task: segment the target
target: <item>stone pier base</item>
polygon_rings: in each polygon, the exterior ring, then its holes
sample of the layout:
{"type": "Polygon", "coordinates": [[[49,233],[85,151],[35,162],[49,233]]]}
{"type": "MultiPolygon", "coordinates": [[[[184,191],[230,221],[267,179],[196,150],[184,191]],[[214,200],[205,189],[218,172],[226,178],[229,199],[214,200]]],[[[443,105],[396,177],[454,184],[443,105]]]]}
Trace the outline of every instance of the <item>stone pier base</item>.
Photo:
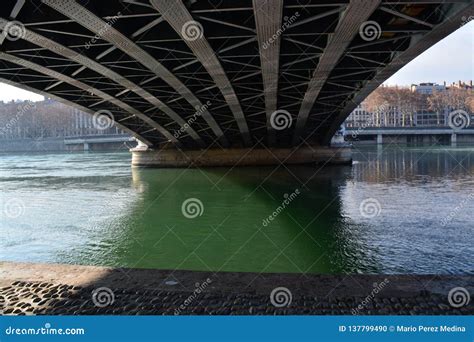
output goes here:
{"type": "Polygon", "coordinates": [[[344,164],[351,163],[352,160],[350,148],[315,147],[310,147],[266,149],[254,149],[244,148],[199,150],[185,151],[174,149],[153,150],[140,147],[131,150],[132,154],[132,166],[166,168],[195,167],[245,166],[256,166],[288,164],[318,164],[322,163],[335,164],[344,164]]]}

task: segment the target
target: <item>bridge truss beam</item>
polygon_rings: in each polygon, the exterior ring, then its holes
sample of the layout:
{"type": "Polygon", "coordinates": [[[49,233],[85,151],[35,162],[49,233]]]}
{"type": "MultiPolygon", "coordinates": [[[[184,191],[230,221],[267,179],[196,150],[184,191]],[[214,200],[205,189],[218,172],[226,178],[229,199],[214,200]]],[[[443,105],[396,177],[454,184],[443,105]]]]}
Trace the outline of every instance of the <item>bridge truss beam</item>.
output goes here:
{"type": "Polygon", "coordinates": [[[193,52],[212,78],[224,97],[230,109],[234,115],[236,121],[243,138],[244,145],[250,146],[252,142],[246,120],[238,99],[232,85],[225,72],[214,51],[206,39],[202,27],[197,21],[195,21],[185,6],[181,1],[157,0],[151,0],[151,3],[180,36],[193,52]],[[196,36],[190,36],[193,32],[196,36]]]}
{"type": "MultiPolygon", "coordinates": [[[[21,83],[15,82],[11,80],[1,77],[0,82],[7,84],[20,89],[38,94],[48,98],[54,99],[56,101],[64,104],[70,106],[90,115],[94,115],[95,113],[94,111],[88,108],[75,103],[53,94],[31,87],[21,83]]],[[[133,130],[115,121],[115,125],[120,129],[128,133],[142,143],[148,146],[153,146],[152,142],[148,140],[144,137],[133,130]]]]}
{"type": "MultiPolygon", "coordinates": [[[[43,36],[24,27],[23,32],[22,39],[49,50],[67,59],[77,62],[84,68],[88,68],[123,86],[127,90],[134,92],[161,110],[174,120],[181,126],[185,126],[186,122],[181,117],[165,104],[141,87],[130,81],[116,72],[93,60],[84,55],[79,54],[75,51],[65,46],[43,36]]],[[[167,138],[174,143],[179,143],[175,137],[143,113],[138,116],[149,123],[167,138]]],[[[204,145],[203,141],[195,131],[189,127],[187,131],[200,145],[204,145]]],[[[0,17],[0,28],[3,29],[8,25],[9,21],[0,17]]],[[[47,91],[64,81],[60,80],[44,90],[47,91]]],[[[77,75],[73,72],[73,76],[77,75]]]]}
{"type": "Polygon", "coordinates": [[[278,81],[279,77],[279,63],[280,55],[281,35],[274,34],[282,28],[283,6],[283,0],[277,0],[273,1],[267,0],[253,0],[253,7],[257,30],[257,35],[259,48],[261,69],[262,74],[265,98],[266,125],[268,134],[268,144],[271,146],[275,144],[276,134],[275,130],[271,122],[271,115],[276,112],[277,108],[278,81]],[[276,35],[275,39],[272,37],[276,35]]]}
{"type": "Polygon", "coordinates": [[[27,60],[8,54],[0,52],[0,59],[22,66],[53,78],[62,82],[67,83],[84,91],[92,94],[100,98],[113,104],[131,114],[139,118],[155,129],[157,130],[172,142],[178,144],[178,140],[169,132],[163,127],[145,115],[129,105],[113,97],[102,91],[70,77],[27,60]]]}
{"type": "Polygon", "coordinates": [[[308,88],[304,96],[298,116],[293,138],[293,145],[298,143],[311,111],[322,88],[326,82],[331,72],[337,64],[351,42],[358,33],[363,22],[365,22],[380,4],[380,0],[368,0],[361,2],[351,2],[344,11],[342,15],[335,31],[324,51],[309,83],[308,88]]]}
{"type": "Polygon", "coordinates": [[[257,141],[269,148],[285,148],[302,144],[328,144],[332,135],[354,107],[387,78],[429,47],[467,22],[472,15],[472,0],[370,0],[366,1],[288,0],[183,1],[145,0],[127,1],[105,0],[94,2],[78,0],[5,0],[0,12],[0,30],[0,44],[3,54],[0,63],[0,77],[66,100],[95,111],[108,108],[114,111],[118,122],[151,144],[159,145],[165,141],[179,142],[184,151],[217,145],[229,148],[240,148],[257,141]],[[291,115],[289,127],[276,130],[271,125],[271,115],[279,110],[286,111],[291,115]],[[189,22],[202,26],[202,36],[186,38],[181,30],[189,22]],[[365,39],[360,28],[368,22],[378,24],[377,38],[365,39]],[[12,23],[18,23],[24,34],[18,39],[12,38],[7,29],[12,23]],[[287,21],[299,12],[296,20],[287,21]],[[213,105],[208,109],[206,105],[210,100],[213,105]],[[197,108],[203,109],[196,117],[197,108]]]}
{"type": "Polygon", "coordinates": [[[90,11],[73,0],[43,0],[43,3],[47,5],[73,20],[86,28],[103,39],[111,43],[117,48],[127,54],[146,67],[166,82],[179,93],[197,110],[202,111],[202,116],[222,143],[226,145],[228,144],[223,132],[215,120],[203,104],[186,85],[181,82],[176,76],[148,53],[137,45],[136,43],[124,35],[112,26],[107,23],[90,11]]]}
{"type": "Polygon", "coordinates": [[[414,44],[409,48],[396,56],[388,65],[378,71],[375,77],[365,84],[365,86],[355,93],[353,97],[343,109],[337,115],[324,137],[323,142],[328,144],[335,133],[350,113],[371,93],[387,79],[393,75],[405,65],[455,30],[462,24],[466,17],[470,17],[474,16],[474,3],[465,8],[454,8],[446,20],[441,24],[437,26],[430,32],[423,37],[423,39],[414,44]]]}

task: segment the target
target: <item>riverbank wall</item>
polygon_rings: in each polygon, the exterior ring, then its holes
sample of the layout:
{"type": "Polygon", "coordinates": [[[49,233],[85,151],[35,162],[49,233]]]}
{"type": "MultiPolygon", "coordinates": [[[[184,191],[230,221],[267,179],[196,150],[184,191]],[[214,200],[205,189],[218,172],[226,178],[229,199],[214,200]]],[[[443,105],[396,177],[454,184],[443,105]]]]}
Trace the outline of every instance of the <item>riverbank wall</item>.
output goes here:
{"type": "MultiPolygon", "coordinates": [[[[65,143],[64,138],[32,138],[30,139],[16,139],[0,140],[0,153],[21,152],[56,152],[79,151],[84,151],[84,145],[82,144],[69,145],[65,143]]],[[[132,145],[122,142],[112,143],[99,143],[89,144],[88,149],[91,151],[115,151],[119,150],[128,151],[132,145]]]]}

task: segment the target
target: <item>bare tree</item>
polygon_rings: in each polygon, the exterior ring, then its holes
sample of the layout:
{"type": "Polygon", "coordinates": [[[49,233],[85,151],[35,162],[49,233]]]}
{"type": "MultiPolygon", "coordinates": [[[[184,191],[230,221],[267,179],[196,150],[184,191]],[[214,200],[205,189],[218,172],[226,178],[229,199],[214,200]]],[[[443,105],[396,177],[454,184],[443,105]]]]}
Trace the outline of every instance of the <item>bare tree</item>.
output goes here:
{"type": "Polygon", "coordinates": [[[430,109],[438,112],[442,112],[446,110],[464,110],[469,112],[473,111],[474,98],[473,91],[469,89],[455,88],[454,87],[444,91],[436,91],[428,97],[428,102],[430,109]]]}
{"type": "Polygon", "coordinates": [[[61,137],[74,135],[115,133],[115,127],[107,131],[99,130],[94,128],[90,115],[79,111],[69,106],[50,100],[36,102],[24,101],[13,101],[6,103],[0,102],[0,139],[44,138],[47,137],[61,137]]]}
{"type": "Polygon", "coordinates": [[[364,102],[366,109],[374,114],[374,121],[377,126],[413,126],[415,123],[414,115],[416,111],[426,105],[426,98],[420,94],[412,92],[409,88],[395,86],[393,87],[381,86],[371,93],[364,102]]]}

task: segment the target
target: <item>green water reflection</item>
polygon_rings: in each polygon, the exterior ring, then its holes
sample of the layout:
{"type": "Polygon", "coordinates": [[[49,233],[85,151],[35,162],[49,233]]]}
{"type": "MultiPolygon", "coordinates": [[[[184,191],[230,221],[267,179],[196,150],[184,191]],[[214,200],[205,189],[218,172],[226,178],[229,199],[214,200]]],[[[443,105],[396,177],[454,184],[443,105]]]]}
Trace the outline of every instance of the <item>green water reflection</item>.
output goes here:
{"type": "Polygon", "coordinates": [[[122,267],[224,271],[334,273],[366,273],[473,274],[474,234],[472,220],[474,188],[474,147],[405,147],[355,149],[353,166],[311,167],[180,169],[131,169],[129,153],[0,155],[0,260],[62,263],[122,267]],[[182,206],[189,198],[202,204],[202,213],[193,219],[183,215],[182,206]],[[368,218],[361,214],[360,205],[367,199],[376,199],[380,205],[378,215],[368,218]],[[264,221],[272,214],[273,221],[264,221]]]}
{"type": "Polygon", "coordinates": [[[314,174],[314,168],[299,167],[288,169],[282,168],[276,170],[269,168],[190,170],[171,170],[133,169],[133,186],[141,192],[140,200],[136,202],[128,217],[124,218],[129,229],[121,236],[109,257],[115,257],[114,263],[128,266],[221,271],[300,272],[335,272],[346,268],[347,262],[333,258],[337,245],[349,245],[338,232],[337,226],[340,222],[340,199],[338,195],[338,183],[350,174],[350,168],[339,167],[320,170],[317,177],[310,179],[314,174]],[[194,218],[186,218],[182,211],[183,202],[191,198],[202,202],[202,214],[194,218]],[[270,215],[275,216],[272,221],[263,222],[270,215]],[[293,200],[282,203],[289,197],[293,200]]]}

